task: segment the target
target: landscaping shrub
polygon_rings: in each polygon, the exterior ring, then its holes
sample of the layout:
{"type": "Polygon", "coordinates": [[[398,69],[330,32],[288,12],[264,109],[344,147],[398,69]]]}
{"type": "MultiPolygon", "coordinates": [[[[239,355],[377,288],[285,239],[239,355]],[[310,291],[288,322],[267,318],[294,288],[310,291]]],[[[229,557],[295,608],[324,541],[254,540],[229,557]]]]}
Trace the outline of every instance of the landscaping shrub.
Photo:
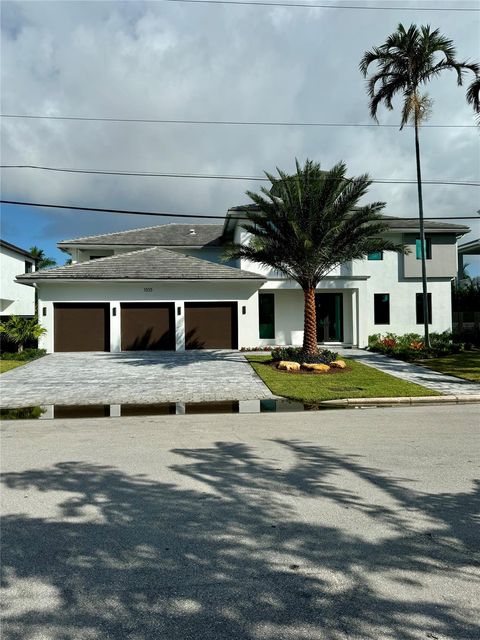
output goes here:
{"type": "Polygon", "coordinates": [[[338,354],[327,349],[322,350],[313,355],[311,354],[305,353],[302,347],[280,347],[272,350],[271,353],[272,360],[277,361],[290,361],[299,363],[320,364],[329,364],[337,359],[338,354]]]}
{"type": "Polygon", "coordinates": [[[27,348],[20,352],[15,353],[7,352],[0,353],[0,360],[24,361],[28,361],[36,359],[46,355],[46,349],[27,348]]]}
{"type": "Polygon", "coordinates": [[[457,353],[461,351],[465,348],[465,344],[455,341],[451,332],[446,331],[441,333],[430,333],[430,348],[427,349],[423,341],[423,337],[418,334],[412,333],[401,335],[389,333],[384,336],[380,334],[369,335],[368,346],[370,350],[403,360],[417,360],[424,359],[457,353]]]}

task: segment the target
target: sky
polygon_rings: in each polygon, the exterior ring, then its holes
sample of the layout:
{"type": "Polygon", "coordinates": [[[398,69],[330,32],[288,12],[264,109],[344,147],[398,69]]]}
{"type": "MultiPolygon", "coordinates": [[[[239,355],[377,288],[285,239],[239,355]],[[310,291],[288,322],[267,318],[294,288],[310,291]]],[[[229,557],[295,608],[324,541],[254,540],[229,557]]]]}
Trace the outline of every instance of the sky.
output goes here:
{"type": "MultiPolygon", "coordinates": [[[[1,1],[1,113],[116,118],[369,123],[368,98],[358,64],[365,50],[382,43],[399,23],[430,24],[455,41],[459,59],[480,60],[480,13],[433,11],[433,7],[480,7],[478,1],[414,2],[407,0],[328,3],[382,7],[376,11],[154,2],[37,1],[13,2],[1,1]]],[[[295,160],[313,159],[327,169],[343,159],[351,176],[367,172],[376,179],[415,179],[414,130],[371,127],[299,127],[116,123],[1,118],[1,164],[30,164],[83,169],[255,176],[279,168],[292,172],[295,160]]],[[[8,200],[205,215],[224,215],[229,207],[248,202],[245,190],[258,190],[261,183],[249,181],[110,176],[49,172],[27,169],[2,169],[1,195],[8,200]]],[[[169,222],[174,220],[1,205],[1,238],[27,249],[36,244],[62,264],[67,256],[55,247],[63,239],[169,222]]],[[[480,129],[476,128],[422,128],[421,137],[423,175],[426,180],[480,180],[480,129]]],[[[457,87],[454,74],[448,73],[432,82],[427,90],[434,103],[429,124],[473,125],[475,121],[463,87],[457,87]]],[[[468,186],[424,185],[425,216],[472,216],[480,209],[480,188],[468,186]]],[[[405,217],[417,216],[416,185],[373,185],[364,201],[386,201],[385,214],[405,217]]],[[[378,117],[382,124],[399,124],[399,101],[392,113],[382,109],[378,117]]],[[[467,221],[473,231],[464,241],[480,237],[480,219],[467,221]]],[[[480,257],[468,259],[472,275],[480,274],[480,257]]]]}

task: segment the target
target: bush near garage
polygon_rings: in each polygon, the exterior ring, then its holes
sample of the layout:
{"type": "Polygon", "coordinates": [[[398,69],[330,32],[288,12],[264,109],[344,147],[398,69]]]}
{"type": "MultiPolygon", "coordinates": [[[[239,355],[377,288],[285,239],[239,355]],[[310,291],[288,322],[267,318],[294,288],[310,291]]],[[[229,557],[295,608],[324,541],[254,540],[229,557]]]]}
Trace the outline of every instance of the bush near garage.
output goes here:
{"type": "Polygon", "coordinates": [[[47,354],[45,349],[29,348],[25,348],[22,352],[18,353],[4,352],[0,353],[0,360],[11,361],[30,361],[41,357],[47,354]]]}
{"type": "Polygon", "coordinates": [[[456,341],[452,333],[447,331],[440,333],[430,333],[430,349],[426,348],[424,343],[423,338],[420,334],[412,333],[401,335],[390,333],[384,335],[376,334],[369,336],[368,345],[369,350],[383,354],[392,357],[407,361],[428,359],[460,352],[464,350],[467,346],[462,342],[456,341]]]}
{"type": "Polygon", "coordinates": [[[283,361],[296,362],[300,364],[306,363],[309,364],[324,364],[329,365],[338,358],[338,353],[336,353],[327,349],[322,350],[315,354],[306,353],[302,347],[281,347],[275,348],[271,351],[271,357],[274,362],[283,361]]]}

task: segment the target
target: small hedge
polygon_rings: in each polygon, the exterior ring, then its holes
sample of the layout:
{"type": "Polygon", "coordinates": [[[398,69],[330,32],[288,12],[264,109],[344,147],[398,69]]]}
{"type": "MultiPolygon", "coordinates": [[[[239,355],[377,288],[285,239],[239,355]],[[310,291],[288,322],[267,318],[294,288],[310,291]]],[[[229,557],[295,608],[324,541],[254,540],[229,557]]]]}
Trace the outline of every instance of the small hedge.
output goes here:
{"type": "Polygon", "coordinates": [[[338,358],[338,353],[336,353],[326,349],[320,351],[316,354],[312,355],[305,352],[302,347],[280,347],[272,350],[271,353],[272,360],[277,361],[288,361],[300,363],[317,364],[329,364],[338,358]]]}
{"type": "Polygon", "coordinates": [[[46,355],[46,349],[27,348],[20,352],[10,353],[12,352],[6,352],[0,353],[0,359],[8,361],[28,361],[36,359],[46,355]]]}
{"type": "Polygon", "coordinates": [[[369,336],[368,346],[370,350],[403,360],[418,360],[425,359],[458,353],[464,350],[466,346],[464,343],[454,341],[452,334],[448,331],[441,333],[430,333],[430,349],[426,348],[422,336],[418,334],[412,333],[401,335],[389,333],[384,336],[380,334],[376,334],[369,336]]]}

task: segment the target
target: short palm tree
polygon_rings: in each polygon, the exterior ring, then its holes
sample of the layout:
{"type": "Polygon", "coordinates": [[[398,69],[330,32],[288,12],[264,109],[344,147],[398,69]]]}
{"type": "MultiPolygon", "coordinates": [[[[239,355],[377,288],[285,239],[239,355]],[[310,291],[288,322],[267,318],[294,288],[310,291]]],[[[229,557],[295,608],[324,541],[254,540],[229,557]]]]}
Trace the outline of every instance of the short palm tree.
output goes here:
{"type": "MultiPolygon", "coordinates": [[[[441,34],[438,29],[432,31],[429,26],[418,27],[413,24],[407,29],[400,23],[396,31],[388,37],[385,43],[365,53],[360,63],[360,70],[366,78],[371,64],[377,64],[377,70],[368,78],[368,91],[370,98],[370,114],[376,121],[379,105],[384,104],[389,110],[393,110],[393,100],[396,95],[400,95],[404,98],[400,130],[410,121],[414,124],[420,235],[425,343],[429,346],[429,339],[425,242],[419,136],[419,126],[428,116],[432,103],[426,94],[421,94],[421,89],[431,80],[447,70],[452,70],[456,73],[458,85],[462,85],[464,72],[471,71],[475,74],[477,84],[480,68],[478,64],[456,61],[456,50],[452,41],[441,34]]],[[[478,104],[478,92],[471,88],[466,96],[474,107],[478,104]]]]}
{"type": "Polygon", "coordinates": [[[265,173],[271,184],[270,190],[262,186],[261,193],[246,192],[258,209],[245,212],[246,221],[241,226],[252,235],[247,245],[233,244],[225,251],[225,257],[237,259],[242,258],[277,270],[298,283],[304,292],[304,331],[303,350],[308,354],[317,353],[317,338],[315,292],[317,285],[337,266],[351,260],[364,258],[370,253],[380,251],[405,251],[403,245],[396,244],[381,237],[388,226],[380,213],[385,204],[380,201],[358,207],[359,200],[366,194],[371,182],[366,174],[349,180],[346,176],[346,165],[340,162],[329,171],[322,171],[319,164],[308,160],[303,167],[296,161],[296,174],[290,175],[278,169],[278,177],[265,173]]]}
{"type": "Polygon", "coordinates": [[[14,315],[9,318],[9,320],[4,323],[0,324],[0,333],[4,333],[10,341],[17,345],[18,351],[19,353],[23,351],[25,342],[38,339],[41,336],[46,333],[46,329],[39,324],[36,317],[30,318],[26,318],[14,315]]]}
{"type": "Polygon", "coordinates": [[[31,255],[35,258],[36,264],[36,269],[42,269],[54,266],[57,264],[54,259],[46,256],[44,250],[36,246],[32,246],[29,251],[31,255]]]}

